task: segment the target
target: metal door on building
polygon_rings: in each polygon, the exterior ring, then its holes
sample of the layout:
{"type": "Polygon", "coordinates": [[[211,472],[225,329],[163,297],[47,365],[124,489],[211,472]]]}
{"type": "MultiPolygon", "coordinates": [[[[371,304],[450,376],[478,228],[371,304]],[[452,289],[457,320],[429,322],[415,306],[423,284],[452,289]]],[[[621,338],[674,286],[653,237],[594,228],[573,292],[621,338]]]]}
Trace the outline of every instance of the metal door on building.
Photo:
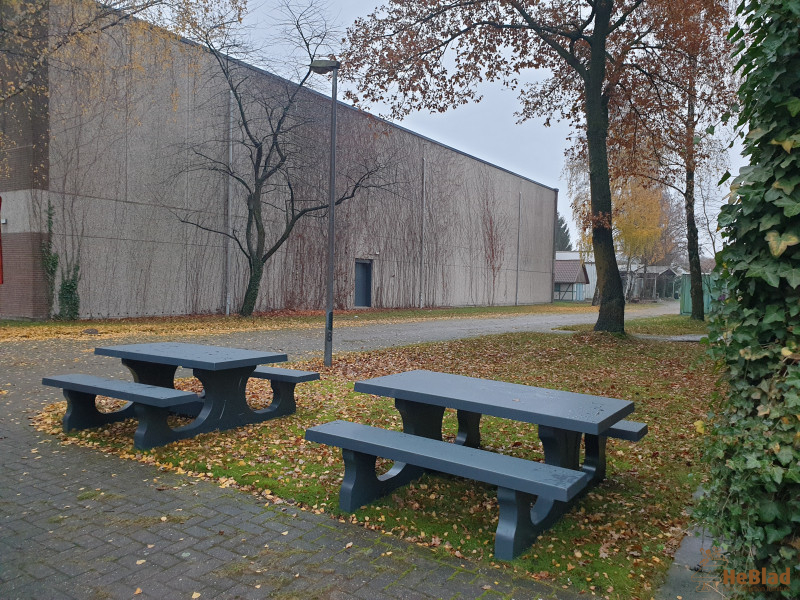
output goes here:
{"type": "Polygon", "coordinates": [[[355,300],[354,305],[357,307],[372,307],[372,260],[355,260],[355,300]]]}

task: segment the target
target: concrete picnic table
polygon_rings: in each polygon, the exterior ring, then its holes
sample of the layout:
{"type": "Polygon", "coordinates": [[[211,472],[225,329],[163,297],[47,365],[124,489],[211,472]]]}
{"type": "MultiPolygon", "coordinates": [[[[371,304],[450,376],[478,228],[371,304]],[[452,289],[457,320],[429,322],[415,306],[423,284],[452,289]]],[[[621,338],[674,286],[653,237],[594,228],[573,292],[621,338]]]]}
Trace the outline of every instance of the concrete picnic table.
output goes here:
{"type": "MultiPolygon", "coordinates": [[[[548,389],[513,383],[424,370],[413,370],[356,382],[354,388],[358,392],[393,398],[402,418],[405,433],[438,440],[442,440],[442,422],[445,408],[456,409],[458,423],[457,444],[475,448],[480,448],[480,419],[484,414],[536,425],[543,447],[546,464],[586,473],[590,476],[579,497],[606,477],[606,441],[609,436],[635,441],[646,435],[647,425],[622,420],[634,411],[634,403],[626,400],[548,389]],[[581,465],[581,441],[584,436],[584,459],[581,465]]],[[[552,525],[569,505],[549,498],[538,498],[531,512],[532,522],[542,529],[552,525]]],[[[397,477],[397,482],[411,479],[413,475],[404,476],[405,464],[397,464],[386,477],[397,477]]]]}
{"type": "Polygon", "coordinates": [[[273,418],[268,409],[254,410],[248,406],[245,393],[247,382],[256,367],[262,364],[288,361],[287,354],[174,342],[134,344],[95,348],[95,354],[120,358],[122,362],[131,372],[135,382],[173,389],[175,373],[179,366],[192,369],[193,375],[203,383],[204,395],[187,414],[196,414],[196,419],[191,423],[174,431],[182,438],[209,431],[228,429],[273,418]]]}

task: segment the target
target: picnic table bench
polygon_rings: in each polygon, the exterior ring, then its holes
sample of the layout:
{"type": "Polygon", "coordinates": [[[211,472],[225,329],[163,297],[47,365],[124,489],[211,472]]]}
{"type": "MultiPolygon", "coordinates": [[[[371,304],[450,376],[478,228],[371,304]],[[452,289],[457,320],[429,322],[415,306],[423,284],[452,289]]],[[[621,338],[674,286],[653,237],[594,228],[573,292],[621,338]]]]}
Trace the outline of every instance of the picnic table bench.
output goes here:
{"type": "Polygon", "coordinates": [[[134,382],[109,379],[83,374],[67,374],[43,378],[42,384],[63,389],[67,404],[67,409],[62,421],[63,430],[67,432],[95,427],[133,417],[140,421],[134,436],[134,447],[141,449],[149,449],[187,436],[180,429],[172,430],[166,422],[172,408],[196,402],[198,397],[195,393],[134,382]],[[96,407],[96,395],[101,395],[127,401],[129,404],[120,410],[109,412],[101,412],[96,407]]]}
{"type": "Polygon", "coordinates": [[[118,357],[132,373],[134,381],[130,382],[74,374],[43,378],[43,384],[62,388],[69,405],[63,424],[65,431],[87,428],[132,417],[139,418],[139,427],[134,437],[134,446],[139,449],[146,449],[213,430],[223,430],[284,416],[295,411],[294,387],[297,383],[320,378],[318,373],[285,369],[256,368],[260,364],[287,361],[286,354],[214,346],[170,342],[146,344],[136,344],[95,348],[95,354],[118,357]],[[251,376],[272,380],[274,394],[272,403],[264,409],[252,410],[246,402],[246,384],[251,376]],[[190,368],[204,386],[201,395],[174,390],[174,377],[179,366],[190,368]],[[103,414],[96,409],[95,401],[97,394],[122,399],[131,403],[115,412],[103,414]],[[171,411],[195,418],[190,424],[172,429],[167,425],[167,416],[171,411]]]}
{"type": "Polygon", "coordinates": [[[263,410],[273,417],[283,416],[296,412],[295,387],[299,383],[321,379],[319,373],[315,372],[273,367],[256,367],[250,377],[269,380],[273,393],[273,399],[270,406],[263,410]]]}
{"type": "Polygon", "coordinates": [[[516,556],[531,544],[540,533],[553,525],[575,500],[606,476],[606,441],[609,436],[637,442],[648,432],[646,424],[622,420],[634,410],[633,402],[423,370],[417,370],[356,382],[355,391],[393,398],[403,421],[403,433],[334,422],[311,428],[306,433],[307,439],[341,447],[345,461],[345,475],[340,494],[340,508],[351,511],[419,477],[427,470],[440,471],[497,485],[501,514],[495,541],[495,556],[506,561],[516,556]],[[545,456],[544,465],[480,450],[480,418],[485,414],[537,425],[545,456]],[[457,409],[458,430],[455,444],[442,443],[442,422],[445,408],[457,409]],[[395,460],[393,467],[382,477],[375,476],[376,456],[395,460]],[[520,477],[511,480],[492,474],[492,470],[510,475],[516,471],[520,477]],[[581,441],[584,436],[584,459],[580,465],[581,441]]]}

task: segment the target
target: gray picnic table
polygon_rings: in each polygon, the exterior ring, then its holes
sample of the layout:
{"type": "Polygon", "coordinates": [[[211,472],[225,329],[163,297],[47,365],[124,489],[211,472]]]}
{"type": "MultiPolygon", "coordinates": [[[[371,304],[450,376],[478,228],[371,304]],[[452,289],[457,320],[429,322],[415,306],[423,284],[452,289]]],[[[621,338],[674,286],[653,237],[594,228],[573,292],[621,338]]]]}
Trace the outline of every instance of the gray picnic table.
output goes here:
{"type": "Polygon", "coordinates": [[[553,525],[576,500],[606,477],[606,442],[609,436],[636,442],[647,434],[647,424],[623,420],[635,410],[632,402],[623,400],[424,370],[415,370],[356,382],[354,388],[358,392],[393,398],[403,422],[403,433],[340,421],[324,424],[306,430],[306,439],[342,447],[345,464],[345,474],[340,493],[340,508],[351,512],[430,471],[440,471],[497,485],[500,514],[494,552],[499,559],[511,559],[525,550],[540,533],[553,525]],[[480,450],[480,421],[483,414],[537,425],[545,456],[545,464],[480,450]],[[455,444],[442,443],[442,425],[445,407],[457,410],[458,429],[455,444]],[[375,456],[395,459],[393,467],[381,477],[375,475],[375,456]],[[581,438],[584,442],[584,457],[581,465],[581,438]]]}
{"type": "Polygon", "coordinates": [[[404,432],[429,438],[441,440],[444,408],[456,409],[458,424],[456,443],[475,448],[480,447],[480,419],[483,414],[538,425],[538,433],[544,449],[545,463],[572,469],[581,469],[590,474],[593,484],[605,477],[605,438],[611,437],[633,438],[626,434],[629,422],[622,419],[634,411],[633,402],[623,400],[425,370],[415,370],[356,382],[354,388],[358,392],[393,398],[402,418],[404,432]],[[579,466],[581,437],[586,435],[584,464],[579,466]]]}
{"type": "Polygon", "coordinates": [[[227,429],[270,419],[274,416],[269,409],[253,410],[248,406],[245,392],[248,379],[258,365],[289,360],[287,354],[173,342],[163,342],[102,347],[95,348],[95,354],[120,358],[123,365],[131,371],[135,382],[163,388],[174,388],[174,378],[178,367],[192,369],[193,375],[203,383],[203,397],[193,404],[185,404],[180,407],[181,413],[197,417],[192,423],[175,430],[180,437],[188,437],[204,432],[227,429]]]}
{"type": "Polygon", "coordinates": [[[134,437],[134,447],[144,450],[211,431],[228,429],[290,415],[296,411],[295,386],[300,383],[319,379],[319,373],[258,365],[287,361],[287,355],[280,353],[172,342],[96,347],[95,354],[120,358],[123,364],[131,371],[134,381],[109,379],[78,373],[49,376],[42,379],[43,385],[61,388],[68,403],[62,425],[65,432],[90,428],[131,418],[139,420],[134,437]],[[247,404],[246,387],[250,377],[269,380],[274,394],[268,407],[254,410],[247,404]],[[203,385],[202,394],[174,390],[174,380],[177,367],[190,368],[203,385]],[[116,411],[106,412],[97,409],[96,400],[98,395],[124,400],[129,403],[116,411]],[[174,429],[168,422],[169,416],[175,413],[194,418],[189,424],[174,429]]]}

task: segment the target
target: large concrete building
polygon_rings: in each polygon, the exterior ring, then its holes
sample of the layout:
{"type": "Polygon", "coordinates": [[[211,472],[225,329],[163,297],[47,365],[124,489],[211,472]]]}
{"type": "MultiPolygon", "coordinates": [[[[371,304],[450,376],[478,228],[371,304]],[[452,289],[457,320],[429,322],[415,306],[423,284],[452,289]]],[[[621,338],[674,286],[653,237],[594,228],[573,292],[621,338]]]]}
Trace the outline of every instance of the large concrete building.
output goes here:
{"type": "MultiPolygon", "coordinates": [[[[58,311],[57,297],[61,279],[77,273],[81,318],[235,312],[242,301],[248,277],[248,265],[235,240],[217,231],[241,237],[248,224],[242,188],[219,170],[248,163],[236,110],[218,64],[206,51],[185,41],[143,33],[127,25],[110,29],[71,63],[63,58],[40,74],[42,84],[27,101],[0,105],[4,137],[0,181],[4,282],[0,287],[0,318],[43,318],[58,311]],[[48,243],[60,263],[49,290],[41,255],[48,243]]],[[[338,131],[337,196],[366,168],[375,168],[372,183],[337,209],[335,301],[337,308],[527,304],[551,302],[557,191],[340,103],[338,131]]],[[[285,244],[267,261],[255,310],[324,307],[327,213],[317,212],[300,220],[285,244]]],[[[330,98],[310,90],[301,91],[293,110],[303,117],[291,142],[297,150],[284,168],[295,178],[292,190],[299,202],[324,202],[327,194],[330,98]]],[[[283,232],[288,179],[283,178],[263,203],[268,241],[283,232]]],[[[284,96],[295,84],[238,62],[254,85],[284,96]]]]}

